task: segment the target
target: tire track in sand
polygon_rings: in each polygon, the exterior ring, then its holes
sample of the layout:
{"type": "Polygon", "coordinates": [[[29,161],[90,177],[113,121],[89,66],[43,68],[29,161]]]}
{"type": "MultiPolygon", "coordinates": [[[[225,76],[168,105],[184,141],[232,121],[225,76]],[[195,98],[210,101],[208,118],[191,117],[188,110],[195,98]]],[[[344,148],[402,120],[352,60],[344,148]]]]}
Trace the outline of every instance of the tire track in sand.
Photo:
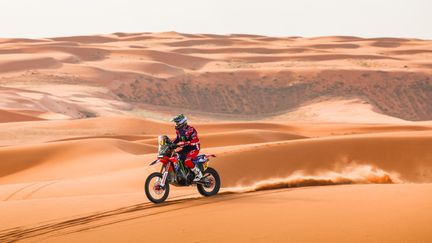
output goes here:
{"type": "Polygon", "coordinates": [[[53,180],[55,181],[41,182],[36,182],[28,184],[13,192],[8,196],[4,199],[1,201],[8,201],[12,199],[15,196],[22,192],[25,192],[26,190],[36,186],[40,186],[35,189],[34,189],[29,192],[24,196],[15,200],[24,200],[29,198],[37,192],[46,187],[58,182],[58,180],[53,180]]]}
{"type": "Polygon", "coordinates": [[[107,226],[138,219],[151,216],[173,212],[187,208],[200,206],[208,204],[220,203],[226,201],[235,200],[259,194],[271,194],[280,192],[286,190],[293,190],[291,189],[285,189],[283,190],[275,190],[256,192],[237,193],[233,192],[223,192],[211,198],[197,197],[185,198],[167,201],[162,204],[154,204],[147,202],[95,213],[70,218],[58,221],[55,220],[37,225],[29,226],[23,226],[6,229],[0,231],[0,242],[12,242],[22,240],[27,240],[31,239],[35,241],[91,230],[107,226]]]}
{"type": "Polygon", "coordinates": [[[15,191],[8,196],[4,199],[1,201],[7,201],[9,200],[14,196],[20,192],[28,188],[29,188],[34,185],[39,184],[39,182],[33,182],[35,183],[31,183],[26,185],[15,191]]]}
{"type": "Polygon", "coordinates": [[[27,199],[29,198],[37,192],[44,188],[45,188],[49,186],[58,182],[60,181],[56,180],[53,180],[55,181],[51,181],[45,184],[44,184],[41,186],[32,191],[22,198],[22,200],[27,199]]]}

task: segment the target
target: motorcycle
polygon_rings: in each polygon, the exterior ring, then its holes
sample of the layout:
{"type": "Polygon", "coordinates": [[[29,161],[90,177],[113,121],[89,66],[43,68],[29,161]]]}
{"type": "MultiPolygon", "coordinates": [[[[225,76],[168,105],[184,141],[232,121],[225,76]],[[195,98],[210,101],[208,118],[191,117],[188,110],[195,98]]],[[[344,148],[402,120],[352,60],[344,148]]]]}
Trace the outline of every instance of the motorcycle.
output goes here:
{"type": "Polygon", "coordinates": [[[150,166],[154,165],[159,162],[162,166],[159,172],[154,172],[148,176],[145,182],[145,194],[150,201],[154,203],[162,203],[167,199],[170,189],[170,185],[177,186],[187,186],[196,185],[198,192],[202,195],[207,197],[217,194],[219,191],[221,183],[218,173],[214,168],[209,167],[209,157],[217,157],[212,154],[205,154],[199,155],[193,159],[193,163],[203,172],[203,177],[198,181],[194,182],[195,174],[189,167],[184,166],[182,162],[178,161],[178,155],[176,149],[182,146],[172,144],[170,139],[165,135],[158,136],[158,158],[154,161],[150,163],[150,166]]]}

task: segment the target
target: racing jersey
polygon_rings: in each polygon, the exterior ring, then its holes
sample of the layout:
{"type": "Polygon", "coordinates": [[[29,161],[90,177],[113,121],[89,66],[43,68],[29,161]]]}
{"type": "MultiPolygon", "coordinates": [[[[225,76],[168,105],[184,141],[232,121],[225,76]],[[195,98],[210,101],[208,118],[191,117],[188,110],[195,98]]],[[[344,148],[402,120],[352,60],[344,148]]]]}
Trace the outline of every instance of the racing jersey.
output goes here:
{"type": "Polygon", "coordinates": [[[191,126],[187,125],[187,126],[181,129],[176,130],[176,137],[173,143],[176,144],[180,142],[183,142],[191,146],[196,146],[197,149],[199,149],[200,141],[198,137],[198,133],[197,133],[196,129],[191,126]]]}

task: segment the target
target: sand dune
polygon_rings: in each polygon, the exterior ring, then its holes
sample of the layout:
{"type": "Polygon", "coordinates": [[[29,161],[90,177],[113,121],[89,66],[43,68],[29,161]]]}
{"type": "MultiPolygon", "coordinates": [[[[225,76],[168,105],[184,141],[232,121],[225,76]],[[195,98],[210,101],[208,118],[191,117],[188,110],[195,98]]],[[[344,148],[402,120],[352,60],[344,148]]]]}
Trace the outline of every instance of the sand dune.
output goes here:
{"type": "Polygon", "coordinates": [[[336,48],[351,49],[359,48],[360,46],[356,44],[316,44],[314,45],[313,45],[308,46],[312,48],[325,49],[332,49],[336,48]]]}
{"type": "MultiPolygon", "coordinates": [[[[25,143],[37,143],[61,140],[88,139],[93,138],[117,138],[132,141],[155,138],[161,134],[170,134],[173,136],[170,124],[152,120],[146,120],[134,118],[114,117],[108,118],[94,118],[62,121],[64,120],[58,120],[43,122],[20,122],[0,124],[0,144],[5,145],[15,145],[25,143]]],[[[336,123],[296,122],[288,123],[276,122],[241,122],[229,123],[199,124],[201,136],[205,139],[210,138],[209,143],[218,146],[222,146],[226,143],[231,143],[231,142],[218,139],[210,139],[213,137],[217,138],[220,134],[227,136],[231,139],[235,139],[240,142],[254,141],[261,142],[267,142],[272,139],[280,140],[279,138],[291,139],[302,137],[316,137],[357,134],[374,133],[381,133],[411,131],[430,131],[432,124],[425,123],[388,124],[336,123]],[[268,134],[259,138],[258,134],[268,134]]]]}
{"type": "MultiPolygon", "coordinates": [[[[393,38],[364,38],[344,36],[334,36],[310,38],[292,37],[270,37],[250,35],[240,35],[185,34],[173,32],[157,33],[117,33],[106,35],[64,37],[38,40],[22,39],[3,39],[0,43],[0,71],[2,75],[0,82],[10,84],[10,80],[19,80],[22,89],[33,90],[32,83],[50,83],[51,89],[46,92],[55,96],[56,85],[64,82],[82,85],[103,84],[109,102],[128,102],[128,106],[112,107],[115,111],[110,113],[127,114],[132,109],[137,114],[147,113],[150,106],[160,116],[182,109],[192,110],[196,117],[204,119],[209,116],[205,112],[227,119],[267,119],[282,114],[300,120],[298,113],[289,113],[315,102],[318,97],[323,101],[338,99],[355,99],[369,103],[372,112],[407,120],[430,120],[431,109],[430,74],[429,54],[432,44],[428,40],[393,38]],[[179,95],[166,99],[159,98],[173,92],[179,95]]],[[[104,116],[107,111],[102,111],[100,106],[89,106],[88,111],[98,116],[104,116]]],[[[56,113],[62,115],[62,111],[46,111],[56,113]]]]}
{"type": "Polygon", "coordinates": [[[26,121],[43,120],[39,118],[25,114],[20,113],[15,111],[1,110],[0,111],[0,123],[7,122],[15,122],[26,121]]]}
{"type": "Polygon", "coordinates": [[[5,55],[2,55],[7,61],[0,62],[0,68],[1,72],[13,72],[22,71],[30,69],[38,69],[57,68],[61,67],[61,63],[55,59],[50,57],[36,57],[28,55],[22,55],[11,57],[5,57],[5,55]]]}
{"type": "Polygon", "coordinates": [[[62,37],[52,38],[52,40],[57,41],[69,41],[83,43],[103,43],[117,41],[118,39],[105,36],[75,36],[73,37],[62,37]]]}
{"type": "MultiPolygon", "coordinates": [[[[431,145],[431,126],[405,125],[347,125],[331,124],[324,125],[318,124],[297,124],[286,125],[271,123],[233,123],[229,124],[198,124],[203,145],[209,152],[218,151],[219,157],[215,165],[226,177],[224,181],[228,187],[243,183],[250,184],[257,180],[286,177],[299,170],[311,176],[327,171],[333,171],[340,166],[370,165],[388,172],[398,174],[399,179],[413,182],[428,181],[432,176],[427,173],[431,159],[427,152],[431,145]],[[263,161],[268,161],[260,170],[256,170],[263,161]],[[335,128],[339,128],[339,132],[335,128]]],[[[52,121],[46,124],[51,131],[58,131],[51,134],[50,142],[37,145],[11,146],[0,148],[0,153],[3,157],[2,161],[10,161],[2,164],[3,181],[7,181],[11,178],[19,178],[17,172],[22,171],[36,177],[41,166],[53,169],[50,161],[59,160],[55,163],[59,168],[67,167],[64,163],[79,167],[90,166],[76,175],[67,168],[52,174],[61,177],[68,175],[72,177],[100,172],[99,167],[107,154],[119,154],[120,161],[129,156],[135,157],[155,153],[156,136],[161,133],[172,134],[170,126],[162,123],[120,117],[115,119],[111,118],[70,121],[52,121]],[[77,128],[74,133],[79,134],[86,129],[88,134],[102,131],[95,124],[109,127],[123,134],[136,134],[143,133],[143,135],[128,135],[81,137],[74,138],[69,129],[77,128]],[[51,141],[56,137],[69,136],[69,141],[51,141]]],[[[43,131],[46,122],[26,122],[5,124],[5,128],[12,128],[18,125],[25,135],[25,126],[43,131]]],[[[56,179],[42,176],[40,179],[56,179]]],[[[107,163],[103,169],[110,170],[107,163]]]]}
{"type": "Polygon", "coordinates": [[[122,61],[117,61],[113,62],[106,62],[100,66],[109,70],[123,70],[137,72],[144,72],[141,70],[152,70],[145,74],[155,76],[162,78],[167,78],[180,75],[184,73],[183,69],[163,63],[159,62],[151,61],[140,61],[130,62],[126,63],[122,61]]]}
{"type": "MultiPolygon", "coordinates": [[[[427,167],[430,160],[426,152],[430,147],[430,134],[431,126],[395,125],[350,125],[328,124],[327,126],[318,124],[293,124],[289,126],[271,123],[233,123],[231,124],[197,124],[200,130],[203,146],[221,150],[226,146],[228,151],[221,154],[223,162],[217,163],[221,170],[229,170],[232,165],[247,170],[253,170],[259,164],[253,164],[265,160],[276,161],[283,158],[286,163],[271,162],[278,166],[283,166],[278,171],[283,171],[288,175],[295,171],[302,170],[309,167],[319,171],[321,165],[325,169],[330,170],[339,163],[353,164],[362,163],[376,166],[386,171],[394,171],[400,174],[401,178],[415,181],[422,180],[420,176],[415,176],[415,171],[411,173],[408,169],[402,167],[406,160],[412,160],[409,165],[414,171],[418,163],[427,167]],[[389,151],[389,153],[373,153],[374,148],[380,151],[389,151]],[[251,166],[244,166],[243,163],[250,163],[251,166]],[[301,163],[294,160],[301,158],[301,163]],[[307,153],[308,149],[315,153],[307,153]],[[230,160],[240,160],[235,163],[230,160]],[[285,158],[285,154],[292,155],[285,158]],[[262,156],[269,155],[267,159],[262,156]]],[[[39,145],[11,146],[0,148],[5,161],[14,159],[9,163],[29,166],[51,160],[49,154],[54,152],[54,157],[60,156],[62,161],[70,160],[68,156],[62,156],[61,153],[72,154],[77,153],[74,159],[85,161],[82,157],[89,156],[95,154],[118,151],[128,154],[139,154],[154,153],[156,136],[163,133],[172,134],[171,128],[166,124],[136,119],[124,118],[110,118],[69,121],[51,121],[44,126],[46,122],[33,122],[4,124],[5,129],[14,129],[14,125],[20,128],[23,135],[27,133],[25,126],[40,132],[52,131],[46,142],[39,145]],[[109,127],[123,134],[144,134],[142,135],[102,135],[104,131],[94,124],[109,127]],[[84,133],[95,134],[102,132],[100,136],[83,137],[73,136],[69,129],[75,129],[74,133],[78,135],[84,133]],[[52,137],[62,137],[67,136],[69,141],[53,141],[52,137]],[[139,141],[152,141],[151,146],[146,145],[139,141]],[[13,154],[23,155],[23,157],[11,156],[13,154]],[[38,154],[43,155],[43,161],[38,154]],[[79,152],[83,149],[88,152],[79,152]]],[[[14,166],[9,167],[7,163],[3,163],[2,173],[8,174],[8,169],[21,170],[14,166]]],[[[261,176],[266,176],[266,170],[259,170],[261,176]]],[[[244,174],[256,178],[252,171],[244,174]]],[[[267,173],[271,174],[272,169],[270,167],[267,173]]],[[[424,174],[425,179],[428,180],[428,174],[424,174]]],[[[233,174],[238,172],[231,168],[233,174]]],[[[426,173],[427,169],[421,169],[426,173]]]]}
{"type": "Polygon", "coordinates": [[[307,48],[284,48],[286,49],[266,48],[250,47],[242,48],[238,47],[236,48],[179,48],[174,50],[174,52],[176,52],[186,54],[221,54],[244,53],[248,53],[267,54],[271,54],[292,53],[299,53],[304,52],[308,50],[307,48]]]}
{"type": "Polygon", "coordinates": [[[173,66],[185,69],[191,69],[193,70],[202,68],[209,60],[205,58],[181,54],[162,51],[148,50],[120,50],[115,53],[111,54],[111,56],[119,56],[126,55],[137,58],[145,59],[153,61],[167,64],[173,66]]]}
{"type": "MultiPolygon", "coordinates": [[[[163,133],[172,135],[172,129],[169,124],[146,120],[119,117],[64,121],[39,121],[4,123],[4,130],[19,127],[22,135],[27,135],[26,129],[37,131],[40,143],[36,144],[8,146],[0,148],[0,193],[2,197],[0,207],[3,218],[0,240],[20,239],[39,240],[88,240],[101,230],[106,233],[115,232],[105,221],[119,229],[132,217],[144,229],[152,226],[139,220],[141,213],[157,211],[175,216],[165,210],[174,205],[187,207],[201,202],[193,188],[173,188],[170,202],[161,207],[154,207],[147,203],[142,192],[143,181],[147,175],[156,169],[146,166],[154,158],[156,135],[163,133]],[[29,205],[35,205],[39,212],[51,212],[43,214],[28,211],[29,205]],[[104,127],[110,127],[117,135],[105,135],[104,127]],[[93,214],[106,215],[97,220],[86,220],[94,218],[93,214]],[[123,214],[123,209],[129,207],[131,212],[123,214]],[[17,218],[17,210],[26,217],[17,218]],[[69,233],[64,236],[61,224],[69,233]],[[82,137],[83,133],[94,136],[82,137]],[[120,214],[108,213],[112,210],[120,214]],[[98,230],[86,231],[94,228],[98,230]]],[[[203,153],[215,153],[219,156],[211,163],[221,174],[224,186],[222,195],[207,202],[216,207],[225,207],[226,200],[238,200],[239,204],[258,200],[276,200],[276,197],[266,197],[266,191],[294,187],[352,184],[369,184],[419,182],[428,183],[432,182],[432,158],[428,152],[432,147],[432,124],[418,124],[385,125],[373,124],[340,124],[336,123],[318,124],[293,123],[289,124],[247,122],[249,123],[196,124],[202,139],[203,153]]],[[[278,197],[291,197],[293,191],[281,191],[278,197]]],[[[356,194],[348,194],[344,200],[356,200],[356,194]]],[[[405,202],[409,205],[418,205],[418,200],[405,202]]],[[[378,200],[393,200],[389,194],[378,200]]],[[[286,207],[289,200],[281,204],[281,209],[286,207]]],[[[336,235],[329,233],[326,239],[331,239],[336,235]]],[[[281,239],[287,235],[282,234],[273,239],[281,239]]],[[[371,187],[371,190],[383,191],[378,187],[371,187]]],[[[133,237],[138,237],[142,233],[134,232],[133,237]]],[[[354,191],[364,187],[352,186],[354,191]]],[[[425,184],[421,190],[430,190],[425,184]]],[[[314,198],[315,192],[305,198],[314,198]]],[[[382,210],[381,215],[388,214],[382,210]]]]}
{"type": "Polygon", "coordinates": [[[343,241],[366,242],[372,239],[383,242],[402,241],[421,241],[430,237],[430,219],[419,210],[405,210],[407,205],[411,204],[414,197],[418,207],[427,207],[431,202],[430,185],[415,187],[408,185],[398,185],[393,187],[383,186],[336,187],[316,188],[305,190],[292,190],[270,191],[244,195],[225,195],[214,199],[186,200],[178,200],[164,206],[155,208],[145,204],[139,204],[93,214],[83,215],[75,221],[67,221],[43,224],[36,228],[29,228],[20,234],[11,232],[5,239],[13,239],[18,236],[29,239],[39,239],[43,242],[68,241],[92,241],[104,235],[104,240],[108,242],[123,240],[124,235],[129,235],[131,241],[139,241],[144,235],[148,241],[159,241],[162,235],[167,235],[163,228],[153,226],[163,224],[172,228],[172,235],[181,235],[183,240],[188,241],[198,240],[203,241],[221,240],[258,241],[283,241],[287,239],[300,242],[337,241],[343,238],[343,241]],[[179,227],[177,222],[166,219],[180,217],[193,217],[198,213],[212,219],[212,230],[207,230],[207,234],[194,235],[195,230],[188,227],[179,227]],[[347,204],[358,204],[358,207],[344,209],[347,204]],[[55,229],[56,235],[49,232],[55,229]],[[149,228],[142,227],[149,224],[149,228]],[[380,203],[371,203],[372,200],[380,203]],[[290,210],[279,210],[282,208],[290,210]]]}
{"type": "Polygon", "coordinates": [[[322,172],[342,170],[349,166],[370,165],[390,173],[397,173],[402,180],[409,182],[428,182],[432,176],[432,157],[428,152],[432,146],[431,137],[423,132],[412,137],[404,133],[396,135],[391,134],[370,136],[364,135],[348,136],[307,140],[297,140],[272,144],[255,145],[248,148],[242,148],[238,153],[225,153],[220,155],[222,162],[216,166],[227,177],[224,181],[228,187],[244,183],[251,183],[257,179],[280,178],[286,177],[297,171],[301,171],[307,175],[316,175],[322,172]],[[241,171],[241,175],[235,176],[241,171]],[[256,170],[257,167],[262,169],[256,170]]]}
{"type": "MultiPolygon", "coordinates": [[[[79,140],[18,147],[6,147],[0,148],[2,150],[1,181],[9,182],[9,175],[25,170],[24,178],[34,180],[63,178],[66,176],[74,177],[80,175],[89,175],[101,173],[110,169],[108,162],[104,156],[101,157],[97,154],[111,154],[112,158],[116,158],[117,154],[142,154],[156,151],[155,147],[151,146],[115,140],[105,139],[90,139],[85,141],[79,140]],[[40,168],[46,168],[49,172],[40,174],[32,170],[35,166],[37,171],[45,171],[40,168]],[[51,169],[54,173],[50,174],[51,169]],[[64,168],[59,170],[57,168],[64,168]]],[[[113,159],[113,163],[118,163],[121,169],[121,163],[126,157],[119,156],[117,159],[113,159]]],[[[17,178],[16,175],[11,178],[17,178]]]]}
{"type": "Polygon", "coordinates": [[[430,58],[431,42],[427,40],[392,38],[368,38],[333,36],[312,38],[245,35],[184,34],[173,32],[157,33],[116,33],[109,35],[64,37],[38,40],[0,38],[0,242],[81,242],[158,241],[180,237],[184,241],[221,241],[382,242],[426,242],[431,240],[432,166],[432,105],[430,58]],[[223,181],[220,195],[210,198],[201,198],[194,187],[184,188],[172,187],[168,202],[154,206],[144,197],[143,186],[145,178],[160,167],[147,165],[156,158],[157,135],[166,134],[174,138],[174,130],[167,118],[184,111],[200,133],[202,152],[216,154],[210,165],[218,170],[223,181]],[[181,224],[200,214],[208,225],[204,233],[196,234],[196,228],[181,224]]]}

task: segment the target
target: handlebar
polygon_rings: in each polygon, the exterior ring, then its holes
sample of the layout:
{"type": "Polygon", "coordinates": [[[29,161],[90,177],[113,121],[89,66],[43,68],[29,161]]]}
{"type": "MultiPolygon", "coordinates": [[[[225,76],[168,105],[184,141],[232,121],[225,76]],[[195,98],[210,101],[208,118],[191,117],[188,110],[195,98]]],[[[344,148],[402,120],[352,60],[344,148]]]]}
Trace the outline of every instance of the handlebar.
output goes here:
{"type": "Polygon", "coordinates": [[[190,144],[185,143],[180,143],[182,144],[179,143],[177,144],[172,144],[169,146],[173,149],[179,148],[180,147],[181,148],[190,144]]]}
{"type": "Polygon", "coordinates": [[[169,145],[171,149],[175,149],[179,147],[179,145],[175,144],[171,144],[169,145]]]}

